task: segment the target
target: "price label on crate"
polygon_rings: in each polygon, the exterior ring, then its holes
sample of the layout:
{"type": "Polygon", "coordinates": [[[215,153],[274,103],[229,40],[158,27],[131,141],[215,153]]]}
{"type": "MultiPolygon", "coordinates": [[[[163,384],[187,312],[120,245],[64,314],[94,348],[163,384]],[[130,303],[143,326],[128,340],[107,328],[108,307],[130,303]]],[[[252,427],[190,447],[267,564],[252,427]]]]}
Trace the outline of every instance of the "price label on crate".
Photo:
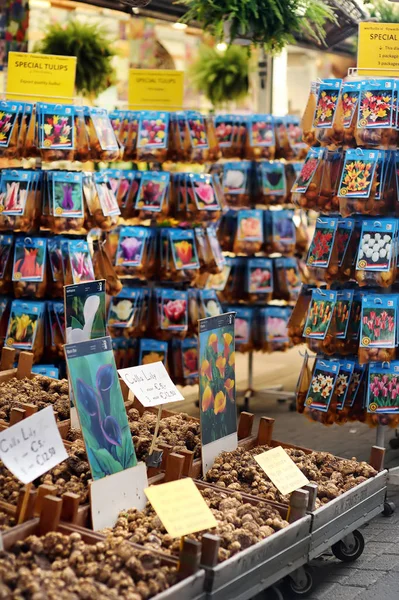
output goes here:
{"type": "Polygon", "coordinates": [[[155,363],[117,370],[120,376],[139,401],[145,407],[152,407],[184,400],[184,398],[172,381],[162,361],[155,363]]]}
{"type": "Polygon", "coordinates": [[[277,488],[282,495],[286,495],[308,484],[309,481],[292,460],[281,446],[255,456],[254,457],[256,461],[277,488]]]}
{"type": "Polygon", "coordinates": [[[168,533],[168,534],[175,538],[218,526],[216,520],[201,494],[192,479],[187,478],[158,485],[154,485],[144,490],[147,497],[168,533]]]}
{"type": "Polygon", "coordinates": [[[24,484],[28,484],[68,458],[68,456],[55,419],[53,407],[49,406],[42,410],[12,426],[0,432],[0,458],[8,469],[24,484]]]}

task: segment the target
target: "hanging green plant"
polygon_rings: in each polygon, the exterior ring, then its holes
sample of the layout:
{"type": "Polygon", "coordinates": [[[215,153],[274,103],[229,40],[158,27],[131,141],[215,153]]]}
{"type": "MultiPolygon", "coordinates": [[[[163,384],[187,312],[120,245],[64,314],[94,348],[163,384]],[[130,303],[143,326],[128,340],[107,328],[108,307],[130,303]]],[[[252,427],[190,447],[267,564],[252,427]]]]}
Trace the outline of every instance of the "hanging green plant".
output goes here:
{"type": "Polygon", "coordinates": [[[238,100],[244,97],[248,94],[249,84],[249,58],[246,50],[236,46],[229,46],[224,53],[216,49],[205,45],[200,48],[198,59],[192,66],[190,70],[190,74],[194,85],[197,90],[203,93],[212,103],[216,107],[230,101],[238,100]]]}
{"type": "Polygon", "coordinates": [[[46,30],[44,38],[34,47],[35,52],[54,55],[77,56],[76,81],[76,91],[83,95],[93,98],[108,88],[113,82],[115,74],[111,59],[116,55],[108,38],[107,33],[103,28],[95,24],[81,23],[75,20],[70,20],[65,27],[58,24],[50,25],[46,30]]]}
{"type": "Polygon", "coordinates": [[[329,21],[335,21],[334,11],[322,0],[178,0],[178,3],[187,6],[188,10],[182,19],[185,22],[198,21],[205,30],[209,32],[219,40],[227,38],[230,43],[239,38],[248,38],[253,44],[264,47],[268,50],[273,52],[281,50],[286,44],[293,43],[295,34],[305,34],[322,43],[325,38],[324,25],[329,21]]]}

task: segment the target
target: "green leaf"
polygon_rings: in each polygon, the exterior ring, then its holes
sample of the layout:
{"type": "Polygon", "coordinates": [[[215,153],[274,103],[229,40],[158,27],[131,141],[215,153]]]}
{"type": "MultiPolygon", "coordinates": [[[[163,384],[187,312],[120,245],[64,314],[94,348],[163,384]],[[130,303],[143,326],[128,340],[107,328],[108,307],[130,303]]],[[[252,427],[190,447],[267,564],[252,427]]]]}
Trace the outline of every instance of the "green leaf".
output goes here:
{"type": "Polygon", "coordinates": [[[76,329],[83,330],[83,325],[74,317],[72,317],[71,320],[71,325],[72,329],[76,329]]]}
{"type": "Polygon", "coordinates": [[[106,333],[105,326],[105,315],[102,309],[101,304],[96,313],[92,328],[91,335],[91,339],[95,339],[100,337],[104,337],[106,333]]]}
{"type": "Polygon", "coordinates": [[[102,472],[106,475],[114,474],[123,470],[122,465],[116,460],[112,456],[108,450],[101,448],[103,449],[94,450],[93,453],[102,472]]]}

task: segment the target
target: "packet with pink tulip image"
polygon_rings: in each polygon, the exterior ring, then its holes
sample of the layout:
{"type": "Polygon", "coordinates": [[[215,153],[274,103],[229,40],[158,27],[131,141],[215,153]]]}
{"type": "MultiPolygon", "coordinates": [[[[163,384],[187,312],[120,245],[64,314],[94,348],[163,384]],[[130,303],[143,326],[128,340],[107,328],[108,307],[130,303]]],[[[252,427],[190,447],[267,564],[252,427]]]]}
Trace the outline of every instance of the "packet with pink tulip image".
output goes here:
{"type": "Polygon", "coordinates": [[[174,333],[180,332],[182,337],[185,337],[188,327],[188,295],[186,291],[180,291],[168,288],[163,289],[156,289],[154,296],[155,304],[157,312],[157,322],[156,331],[165,339],[170,339],[174,333]]]}
{"type": "Polygon", "coordinates": [[[362,305],[359,346],[359,362],[362,364],[370,362],[390,361],[395,358],[395,348],[397,341],[397,295],[386,295],[368,294],[362,297],[362,305]]]}
{"type": "Polygon", "coordinates": [[[64,279],[66,284],[75,284],[83,282],[95,281],[93,264],[88,244],[85,240],[66,240],[62,242],[61,247],[64,265],[64,279]]]}
{"type": "Polygon", "coordinates": [[[187,210],[192,215],[202,220],[217,220],[221,215],[221,206],[212,175],[189,173],[187,180],[187,187],[188,201],[187,210]],[[208,213],[212,213],[210,216],[208,213]]]}
{"type": "Polygon", "coordinates": [[[272,259],[264,258],[251,258],[246,261],[246,289],[249,301],[257,301],[266,302],[271,299],[273,291],[273,263],[272,259]]]}
{"type": "Polygon", "coordinates": [[[151,160],[159,162],[163,162],[167,158],[167,153],[169,137],[170,116],[168,112],[160,111],[141,111],[139,119],[137,142],[137,161],[151,160]]]}
{"type": "Polygon", "coordinates": [[[367,401],[367,412],[373,414],[377,415],[382,413],[385,414],[399,413],[399,361],[393,361],[389,363],[380,363],[372,362],[369,366],[367,401]]]}
{"type": "Polygon", "coordinates": [[[225,310],[236,312],[235,329],[235,334],[236,346],[240,348],[240,352],[246,352],[254,348],[254,345],[252,337],[252,330],[254,315],[254,309],[240,306],[236,306],[228,305],[225,310]]]}
{"type": "Polygon", "coordinates": [[[17,149],[18,129],[18,119],[21,114],[23,109],[23,105],[14,101],[6,101],[2,100],[0,103],[0,109],[2,116],[0,120],[0,156],[3,157],[12,158],[16,156],[17,149]]]}
{"type": "Polygon", "coordinates": [[[262,247],[264,239],[263,224],[263,214],[261,210],[240,210],[237,216],[237,228],[236,235],[233,246],[234,253],[253,254],[260,251],[262,247]]]}
{"type": "Polygon", "coordinates": [[[292,311],[291,307],[286,307],[270,306],[265,308],[260,308],[260,315],[262,319],[261,336],[261,349],[265,352],[284,351],[288,349],[290,345],[288,333],[288,322],[292,311]]]}
{"type": "Polygon", "coordinates": [[[85,117],[87,130],[89,135],[90,157],[93,160],[108,162],[116,160],[120,157],[120,151],[117,139],[108,114],[106,109],[98,107],[85,107],[85,117]]]}
{"type": "Polygon", "coordinates": [[[276,150],[276,145],[274,125],[274,119],[272,115],[268,114],[257,114],[249,116],[249,120],[245,152],[245,158],[252,160],[264,159],[271,160],[274,158],[276,150]]]}

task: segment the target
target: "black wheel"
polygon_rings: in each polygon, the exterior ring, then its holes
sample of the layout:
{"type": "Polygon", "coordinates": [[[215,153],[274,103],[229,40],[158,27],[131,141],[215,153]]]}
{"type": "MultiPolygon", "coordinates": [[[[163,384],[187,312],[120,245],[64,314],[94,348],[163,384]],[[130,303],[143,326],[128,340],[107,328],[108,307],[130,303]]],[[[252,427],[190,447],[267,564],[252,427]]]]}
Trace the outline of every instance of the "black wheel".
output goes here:
{"type": "Polygon", "coordinates": [[[288,577],[288,584],[290,591],[294,593],[297,596],[301,597],[305,597],[309,595],[312,590],[313,586],[313,578],[311,572],[306,566],[304,569],[305,573],[305,577],[304,581],[299,584],[290,577],[288,577]]]}
{"type": "Polygon", "coordinates": [[[393,515],[396,509],[396,507],[394,503],[389,501],[385,501],[384,504],[383,515],[387,517],[389,517],[393,515]]]}
{"type": "Polygon", "coordinates": [[[349,550],[341,540],[332,546],[332,551],[335,557],[344,562],[352,562],[359,558],[363,552],[365,544],[364,538],[362,534],[356,529],[353,533],[355,540],[355,547],[349,550]]]}
{"type": "Polygon", "coordinates": [[[399,437],[396,437],[389,440],[389,445],[391,449],[399,449],[399,437]]]}
{"type": "Polygon", "coordinates": [[[278,404],[282,404],[286,403],[286,398],[278,398],[277,401],[278,404]]]}

